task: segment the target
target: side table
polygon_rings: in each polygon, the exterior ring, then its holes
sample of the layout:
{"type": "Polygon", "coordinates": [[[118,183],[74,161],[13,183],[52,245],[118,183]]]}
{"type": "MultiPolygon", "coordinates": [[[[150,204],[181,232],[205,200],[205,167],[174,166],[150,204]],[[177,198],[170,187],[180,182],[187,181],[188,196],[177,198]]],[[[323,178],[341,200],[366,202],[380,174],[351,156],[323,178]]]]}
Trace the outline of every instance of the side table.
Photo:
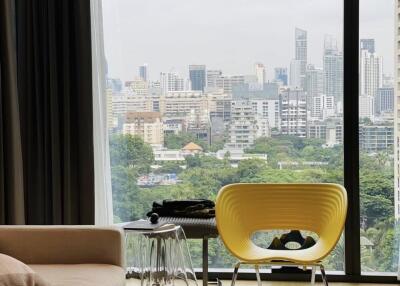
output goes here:
{"type": "Polygon", "coordinates": [[[173,286],[176,279],[183,280],[187,286],[197,286],[197,282],[188,248],[184,231],[179,225],[168,224],[153,230],[139,230],[125,229],[127,254],[127,278],[139,278],[141,281],[141,286],[173,286]]]}

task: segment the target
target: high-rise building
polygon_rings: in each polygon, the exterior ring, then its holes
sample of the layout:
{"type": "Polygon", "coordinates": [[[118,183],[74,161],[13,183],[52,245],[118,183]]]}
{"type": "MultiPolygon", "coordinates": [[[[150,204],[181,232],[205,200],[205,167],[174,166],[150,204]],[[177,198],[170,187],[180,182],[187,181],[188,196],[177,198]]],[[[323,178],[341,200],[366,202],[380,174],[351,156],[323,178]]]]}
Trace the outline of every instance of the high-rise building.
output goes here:
{"type": "Polygon", "coordinates": [[[191,83],[191,87],[193,91],[203,91],[206,86],[206,66],[204,65],[190,65],[189,68],[189,75],[191,83]]]}
{"type": "Polygon", "coordinates": [[[139,66],[139,76],[142,80],[147,81],[148,81],[148,65],[146,64],[139,66]]]}
{"type": "Polygon", "coordinates": [[[257,78],[257,83],[263,85],[266,81],[266,73],[264,64],[260,63],[255,63],[255,74],[257,78]]]}
{"type": "Polygon", "coordinates": [[[285,135],[292,135],[300,137],[307,137],[307,108],[306,93],[300,89],[296,89],[292,90],[289,89],[282,92],[280,96],[281,116],[281,133],[285,135]]]}
{"type": "Polygon", "coordinates": [[[373,121],[375,112],[374,103],[374,97],[369,95],[362,95],[360,96],[359,97],[359,118],[368,118],[373,121]]]}
{"type": "Polygon", "coordinates": [[[250,101],[244,100],[239,100],[237,101],[232,101],[231,112],[231,121],[229,125],[229,129],[230,141],[227,145],[232,148],[238,148],[243,149],[253,145],[257,135],[257,126],[256,115],[254,114],[252,105],[250,101]]]}
{"type": "Polygon", "coordinates": [[[280,67],[276,67],[274,70],[275,74],[275,78],[274,76],[275,81],[279,82],[283,82],[281,83],[286,86],[288,85],[288,73],[287,68],[280,67]]]}
{"type": "Polygon", "coordinates": [[[168,73],[160,73],[160,83],[163,94],[167,93],[168,92],[183,91],[188,90],[186,80],[178,75],[172,72],[168,73]]]}
{"type": "Polygon", "coordinates": [[[336,102],[342,102],[343,98],[343,54],[339,51],[337,47],[337,43],[336,39],[331,36],[325,36],[324,47],[323,63],[324,77],[324,93],[328,96],[333,96],[336,102]]]}
{"type": "Polygon", "coordinates": [[[280,112],[279,99],[277,96],[276,98],[262,99],[254,99],[250,100],[253,108],[253,113],[257,115],[258,120],[261,119],[266,119],[268,122],[268,127],[270,128],[279,129],[280,127],[280,112]]]}
{"type": "Polygon", "coordinates": [[[313,64],[312,66],[311,64],[307,66],[306,77],[306,87],[307,95],[312,98],[312,97],[317,96],[324,93],[324,72],[322,68],[316,68],[313,64]]]}
{"type": "Polygon", "coordinates": [[[378,116],[382,113],[389,112],[393,112],[394,104],[394,88],[392,87],[386,87],[384,88],[378,88],[377,94],[375,98],[375,111],[378,116]]]}
{"type": "Polygon", "coordinates": [[[321,94],[313,97],[311,102],[312,106],[311,113],[312,117],[318,118],[321,119],[325,119],[328,117],[332,117],[335,113],[335,111],[334,100],[332,96],[326,96],[325,94],[321,94]]]}
{"type": "Polygon", "coordinates": [[[301,88],[305,89],[306,82],[306,78],[307,56],[307,31],[297,28],[295,30],[295,60],[301,61],[300,62],[300,75],[301,88]]]}
{"type": "Polygon", "coordinates": [[[324,72],[322,68],[317,68],[313,65],[309,64],[308,66],[307,64],[306,77],[306,89],[305,89],[307,93],[307,106],[309,110],[313,110],[314,97],[321,96],[324,92],[324,72]]]}
{"type": "Polygon", "coordinates": [[[370,53],[367,49],[361,50],[360,67],[360,94],[365,95],[369,95],[375,97],[377,93],[378,88],[382,87],[383,77],[382,67],[383,67],[382,61],[382,57],[379,56],[375,53],[370,53]]]}
{"type": "Polygon", "coordinates": [[[301,70],[302,62],[299,60],[293,59],[290,64],[290,87],[294,89],[298,88],[296,89],[302,88],[302,81],[301,70]]]}
{"type": "Polygon", "coordinates": [[[361,39],[360,42],[360,51],[365,50],[372,54],[375,53],[375,40],[373,39],[361,39]]]}
{"type": "Polygon", "coordinates": [[[219,80],[222,76],[222,71],[220,70],[207,70],[206,79],[207,77],[206,86],[209,88],[218,88],[217,84],[219,80]]]}

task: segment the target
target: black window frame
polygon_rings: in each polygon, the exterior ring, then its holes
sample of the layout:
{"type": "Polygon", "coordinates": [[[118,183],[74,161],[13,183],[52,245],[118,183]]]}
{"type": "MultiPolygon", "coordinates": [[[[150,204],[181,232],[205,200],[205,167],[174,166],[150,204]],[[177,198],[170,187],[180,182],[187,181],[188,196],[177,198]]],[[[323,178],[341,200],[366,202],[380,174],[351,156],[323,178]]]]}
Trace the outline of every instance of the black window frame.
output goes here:
{"type": "MultiPolygon", "coordinates": [[[[328,273],[328,282],[335,282],[376,283],[398,284],[397,275],[383,275],[383,273],[377,273],[377,275],[362,275],[361,270],[360,227],[360,213],[359,162],[360,155],[359,151],[359,120],[358,116],[359,100],[359,42],[360,0],[343,0],[343,42],[344,72],[343,78],[344,82],[343,91],[343,138],[344,166],[344,185],[348,194],[348,211],[345,229],[345,270],[343,274],[339,273],[328,273]]],[[[262,279],[271,281],[310,281],[310,275],[298,273],[261,273],[262,279]]],[[[232,270],[216,271],[210,270],[209,275],[209,279],[231,279],[232,270]]],[[[238,279],[251,280],[255,280],[255,274],[251,272],[239,272],[238,279]]],[[[321,281],[321,277],[317,276],[317,280],[321,281]]]]}

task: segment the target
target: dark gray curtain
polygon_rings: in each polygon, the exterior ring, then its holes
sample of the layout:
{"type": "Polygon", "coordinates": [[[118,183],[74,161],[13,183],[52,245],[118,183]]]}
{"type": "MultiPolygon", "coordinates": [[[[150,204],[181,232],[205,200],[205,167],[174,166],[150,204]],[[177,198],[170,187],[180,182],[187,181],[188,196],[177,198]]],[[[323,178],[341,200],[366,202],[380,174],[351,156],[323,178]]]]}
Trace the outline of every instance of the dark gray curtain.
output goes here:
{"type": "Polygon", "coordinates": [[[90,12],[90,0],[37,0],[33,1],[15,0],[16,15],[17,62],[18,72],[18,89],[20,109],[25,199],[25,215],[27,224],[94,224],[94,186],[92,104],[91,45],[90,12]]]}
{"type": "Polygon", "coordinates": [[[20,129],[19,110],[17,92],[17,78],[14,27],[14,8],[12,0],[2,0],[0,3],[0,33],[1,37],[0,42],[0,224],[21,224],[25,223],[24,216],[24,199],[23,176],[20,129]]]}

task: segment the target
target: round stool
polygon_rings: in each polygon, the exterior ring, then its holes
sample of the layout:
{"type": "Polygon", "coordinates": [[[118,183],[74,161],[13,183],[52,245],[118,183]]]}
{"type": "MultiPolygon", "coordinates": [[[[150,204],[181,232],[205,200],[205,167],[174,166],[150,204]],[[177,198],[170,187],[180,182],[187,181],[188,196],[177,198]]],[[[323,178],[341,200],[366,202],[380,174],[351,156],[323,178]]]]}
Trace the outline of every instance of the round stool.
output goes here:
{"type": "Polygon", "coordinates": [[[166,225],[154,230],[126,230],[127,266],[127,278],[136,278],[141,279],[141,286],[166,286],[175,285],[176,280],[181,280],[186,286],[197,286],[197,282],[193,268],[190,255],[188,248],[184,231],[180,226],[171,225],[166,225]]]}

